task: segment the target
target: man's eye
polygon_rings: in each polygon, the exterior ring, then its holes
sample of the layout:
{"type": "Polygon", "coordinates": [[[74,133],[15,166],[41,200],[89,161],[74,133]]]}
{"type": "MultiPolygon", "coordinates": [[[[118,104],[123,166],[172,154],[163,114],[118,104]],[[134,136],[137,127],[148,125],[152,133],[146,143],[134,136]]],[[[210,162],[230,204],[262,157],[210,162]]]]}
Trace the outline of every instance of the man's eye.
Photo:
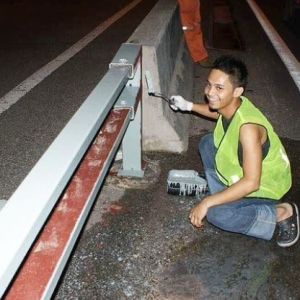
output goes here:
{"type": "Polygon", "coordinates": [[[217,87],[215,88],[219,91],[223,90],[223,88],[221,87],[217,87]]]}

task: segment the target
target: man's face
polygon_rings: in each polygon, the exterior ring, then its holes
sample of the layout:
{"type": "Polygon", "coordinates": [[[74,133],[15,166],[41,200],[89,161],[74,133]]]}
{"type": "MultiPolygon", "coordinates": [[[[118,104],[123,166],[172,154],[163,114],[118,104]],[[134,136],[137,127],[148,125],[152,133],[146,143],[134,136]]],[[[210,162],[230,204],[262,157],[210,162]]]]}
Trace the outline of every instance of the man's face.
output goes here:
{"type": "Polygon", "coordinates": [[[220,110],[225,109],[233,103],[236,98],[235,93],[236,90],[232,84],[227,74],[221,71],[216,69],[212,69],[208,76],[207,83],[205,90],[205,94],[207,98],[210,109],[218,110],[221,114],[220,110]]]}

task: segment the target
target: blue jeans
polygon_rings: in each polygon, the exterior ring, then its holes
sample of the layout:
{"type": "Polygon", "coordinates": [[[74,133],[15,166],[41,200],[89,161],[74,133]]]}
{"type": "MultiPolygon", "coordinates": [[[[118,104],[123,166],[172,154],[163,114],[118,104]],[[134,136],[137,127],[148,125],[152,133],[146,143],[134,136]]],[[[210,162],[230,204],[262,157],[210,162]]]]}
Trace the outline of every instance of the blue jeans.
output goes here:
{"type": "MultiPolygon", "coordinates": [[[[211,207],[208,211],[207,218],[208,222],[215,226],[227,231],[244,234],[250,236],[267,240],[270,240],[273,236],[276,225],[276,209],[275,205],[278,204],[278,200],[274,200],[259,198],[244,198],[224,204],[211,207]]],[[[218,192],[226,188],[226,187],[219,179],[216,173],[215,166],[215,160],[216,148],[213,142],[213,134],[211,133],[201,138],[199,145],[199,151],[203,164],[204,171],[208,185],[211,194],[218,192]]]]}

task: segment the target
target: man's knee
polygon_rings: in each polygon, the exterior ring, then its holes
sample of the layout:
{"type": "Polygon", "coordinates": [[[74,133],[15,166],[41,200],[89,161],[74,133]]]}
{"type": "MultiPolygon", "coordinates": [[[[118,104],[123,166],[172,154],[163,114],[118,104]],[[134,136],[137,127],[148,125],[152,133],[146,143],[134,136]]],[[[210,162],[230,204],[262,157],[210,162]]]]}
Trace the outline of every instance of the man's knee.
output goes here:
{"type": "Polygon", "coordinates": [[[209,208],[206,218],[207,218],[207,221],[213,225],[222,229],[226,228],[226,224],[228,223],[229,216],[228,214],[224,214],[224,208],[223,210],[222,206],[214,206],[209,208]]]}

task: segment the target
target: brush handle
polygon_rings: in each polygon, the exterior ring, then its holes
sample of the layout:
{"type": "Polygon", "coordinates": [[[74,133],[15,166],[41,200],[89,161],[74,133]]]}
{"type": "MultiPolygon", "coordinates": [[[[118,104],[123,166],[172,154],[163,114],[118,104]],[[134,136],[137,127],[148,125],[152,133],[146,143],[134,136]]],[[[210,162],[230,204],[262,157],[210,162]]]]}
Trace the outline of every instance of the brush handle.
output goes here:
{"type": "Polygon", "coordinates": [[[174,104],[174,100],[167,97],[166,96],[159,93],[153,93],[153,96],[161,98],[168,102],[171,106],[172,105],[174,104]]]}

